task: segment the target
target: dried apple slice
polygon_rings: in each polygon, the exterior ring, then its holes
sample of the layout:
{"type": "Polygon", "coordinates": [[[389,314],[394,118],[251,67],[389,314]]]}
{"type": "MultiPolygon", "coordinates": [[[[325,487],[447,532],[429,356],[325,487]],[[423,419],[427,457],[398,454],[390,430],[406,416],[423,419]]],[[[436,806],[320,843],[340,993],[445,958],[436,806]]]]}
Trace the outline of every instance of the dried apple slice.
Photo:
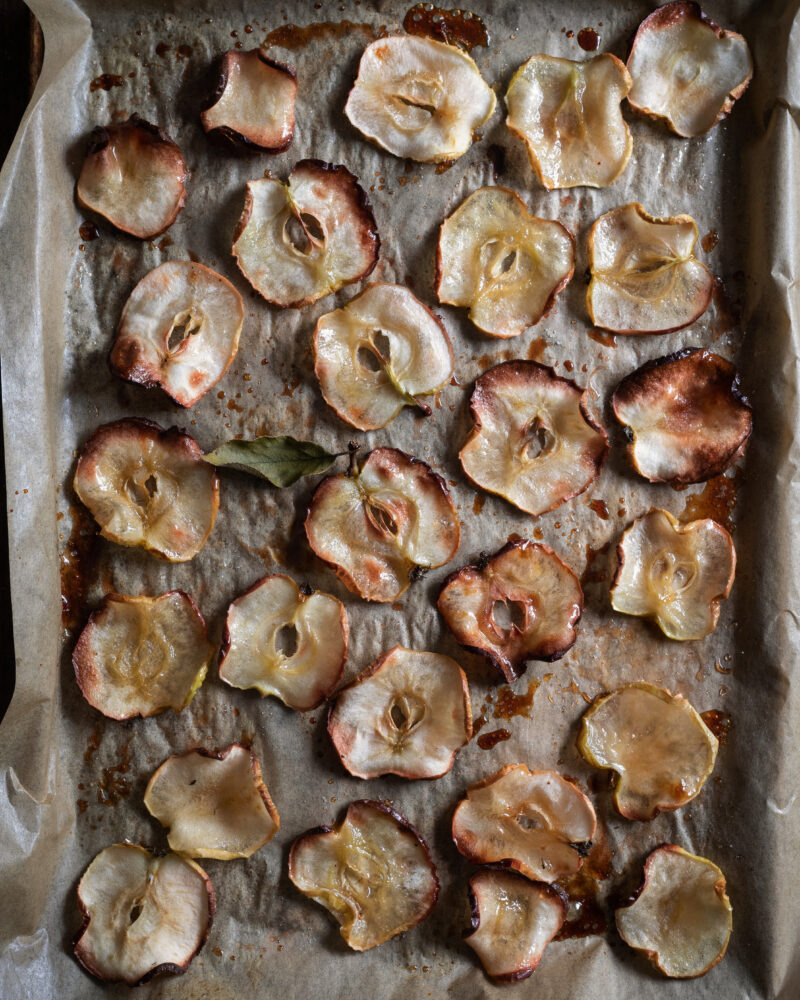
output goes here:
{"type": "Polygon", "coordinates": [[[171,226],[184,205],[188,172],[181,150],[163,130],[133,114],[127,122],[95,128],[91,134],[86,157],[77,184],[78,201],[84,207],[104,217],[117,228],[134,236],[144,239],[158,235],[171,226]]]}
{"type": "Polygon", "coordinates": [[[752,57],[746,41],[740,34],[722,29],[693,2],[673,2],[660,7],[642,22],[636,33],[627,64],[633,82],[628,99],[632,108],[654,118],[665,120],[673,131],[684,137],[697,136],[709,130],[731,111],[734,103],[746,90],[753,73],[752,57]]]}
{"type": "Polygon", "coordinates": [[[548,886],[530,881],[516,872],[484,868],[469,880],[469,891],[472,910],[472,930],[464,940],[476,953],[489,977],[499,982],[517,982],[527,978],[535,971],[547,946],[563,925],[566,915],[566,904],[558,894],[548,886]]]}
{"type": "Polygon", "coordinates": [[[644,883],[634,904],[616,909],[616,924],[623,941],[643,954],[666,976],[677,978],[694,978],[705,974],[724,957],[732,929],[732,909],[726,890],[726,880],[720,869],[709,860],[689,853],[676,845],[668,844],[658,848],[649,855],[644,867],[644,883]]]}
{"type": "Polygon", "coordinates": [[[549,189],[582,186],[604,188],[614,182],[627,166],[632,150],[632,136],[622,115],[621,103],[631,89],[631,78],[624,64],[610,53],[602,53],[584,63],[542,54],[534,54],[514,73],[506,95],[508,129],[525,142],[531,165],[545,188],[549,189]]]}
{"type": "Polygon", "coordinates": [[[209,877],[195,862],[177,855],[156,856],[145,848],[126,842],[104,848],[93,860],[81,878],[77,892],[83,923],[74,944],[74,954],[82,966],[92,975],[105,982],[124,982],[131,986],[143,984],[162,973],[184,973],[207,939],[215,910],[215,897],[209,877]]]}
{"type": "Polygon", "coordinates": [[[366,951],[411,928],[428,916],[438,899],[439,881],[428,847],[412,825],[402,816],[384,803],[360,800],[350,804],[344,820],[337,828],[321,827],[303,834],[294,841],[289,854],[289,877],[299,890],[329,910],[340,925],[340,931],[347,944],[356,951],[366,951]]]}
{"type": "Polygon", "coordinates": [[[651,821],[659,812],[679,809],[698,794],[713,770],[719,742],[687,699],[646,683],[634,683],[620,688],[597,699],[583,716],[577,745],[586,760],[595,767],[610,769],[618,775],[614,793],[614,805],[627,820],[651,821]]]}
{"type": "Polygon", "coordinates": [[[666,510],[655,509],[634,521],[623,534],[617,549],[619,564],[611,589],[611,603],[615,610],[631,615],[653,618],[668,638],[685,641],[701,639],[715,630],[722,600],[728,597],[734,581],[736,561],[735,549],[729,531],[712,519],[704,519],[682,524],[666,510]]]}
{"type": "Polygon", "coordinates": [[[714,280],[712,272],[692,255],[699,234],[694,219],[688,215],[659,218],[649,215],[639,203],[630,203],[602,215],[591,227],[588,242],[588,257],[591,279],[587,293],[587,309],[594,325],[616,333],[629,334],[654,334],[671,332],[693,323],[706,311],[712,299],[714,280]]]}
{"type": "Polygon", "coordinates": [[[250,283],[268,302],[281,307],[302,307],[370,274],[378,259],[380,241],[369,200],[355,177],[345,168],[306,158],[294,165],[287,183],[271,177],[247,182],[244,208],[235,232],[232,251],[240,269],[250,283]]]}
{"type": "Polygon", "coordinates": [[[332,566],[348,588],[366,600],[391,603],[402,595],[421,570],[438,567],[450,561],[457,551],[460,540],[460,524],[451,498],[443,479],[424,462],[393,448],[383,447],[371,452],[356,474],[329,476],[316,488],[304,525],[310,546],[317,556],[332,566]]]}
{"type": "Polygon", "coordinates": [[[739,373],[731,363],[718,355],[699,348],[688,349],[648,362],[622,380],[614,391],[612,402],[615,415],[632,437],[628,452],[637,471],[651,482],[667,482],[674,485],[698,483],[723,473],[739,456],[752,431],[751,408],[740,390],[739,373]]]}
{"type": "Polygon", "coordinates": [[[210,106],[200,114],[201,123],[206,133],[223,138],[235,145],[270,153],[279,153],[288,149],[292,141],[295,119],[295,100],[298,86],[296,73],[293,68],[269,58],[260,48],[244,52],[231,50],[223,54],[216,90],[210,106]]]}
{"type": "Polygon", "coordinates": [[[470,402],[474,427],[459,456],[463,470],[476,486],[501,496],[525,512],[538,515],[551,510],[587,489],[598,476],[608,451],[607,434],[591,418],[586,407],[585,394],[573,381],[556,376],[552,369],[535,362],[517,360],[502,363],[490,369],[476,380],[470,402]]]}
{"type": "Polygon", "coordinates": [[[75,493],[97,521],[103,536],[121,545],[141,547],[174,563],[191,559],[202,549],[213,528],[219,505],[219,486],[216,472],[203,459],[203,453],[194,438],[175,427],[166,431],[151,421],[132,417],[100,426],[81,449],[74,478],[75,493]]]}
{"type": "Polygon", "coordinates": [[[390,35],[370,43],[362,54],[357,78],[346,103],[345,113],[350,121],[365,137],[397,156],[424,162],[452,161],[464,154],[471,144],[474,131],[489,119],[496,107],[495,94],[483,79],[473,59],[459,48],[424,37],[405,35],[390,35]]]}
{"type": "Polygon", "coordinates": [[[370,285],[343,308],[321,316],[317,323],[313,340],[316,372],[324,398],[343,420],[362,431],[385,427],[406,405],[420,407],[427,416],[432,412],[430,406],[419,398],[438,391],[452,378],[454,360],[450,340],[442,322],[404,286],[380,283],[370,285]]]}
{"type": "Polygon", "coordinates": [[[108,593],[98,610],[92,613],[77,642],[73,654],[73,665],[78,684],[88,703],[109,718],[123,720],[138,716],[147,717],[172,708],[177,713],[188,705],[203,682],[215,647],[209,641],[204,619],[196,605],[186,593],[176,590],[153,597],[132,597],[108,593]]]}
{"type": "Polygon", "coordinates": [[[270,574],[258,582],[229,606],[219,667],[220,678],[232,687],[243,689],[255,688],[264,697],[272,694],[297,711],[307,711],[322,703],[334,690],[342,678],[348,649],[348,624],[345,608],[339,600],[328,594],[300,587],[290,577],[280,574],[270,574]]]}
{"type": "Polygon", "coordinates": [[[398,645],[380,657],[338,694],[328,720],[328,731],[344,767],[356,777],[367,779],[390,773],[409,779],[441,777],[451,769],[457,752],[471,739],[472,717],[468,685],[463,670],[449,657],[429,652],[412,651],[398,645]]]}
{"type": "Polygon", "coordinates": [[[577,846],[593,840],[596,827],[595,813],[590,801],[575,785],[551,771],[529,771],[526,764],[513,764],[504,767],[493,775],[471,786],[455,811],[452,822],[452,834],[457,849],[472,862],[481,864],[501,862],[534,880],[551,883],[577,872],[583,863],[577,846]]]}
{"type": "Polygon", "coordinates": [[[520,335],[550,312],[559,293],[573,276],[575,255],[573,237],[560,223],[532,216],[517,193],[503,187],[483,187],[474,192],[442,223],[437,250],[436,283],[439,300],[447,304],[469,307],[469,317],[478,328],[496,338],[508,338],[520,335]]]}
{"type": "Polygon", "coordinates": [[[184,856],[227,860],[249,857],[271,840],[280,827],[279,817],[262,777],[259,762],[252,750],[235,742],[221,751],[212,752],[201,748],[167,758],[151,776],[144,794],[144,806],[161,824],[169,829],[168,842],[171,849],[184,856]]]}
{"type": "Polygon", "coordinates": [[[524,672],[528,660],[552,661],[561,658],[576,641],[575,625],[580,619],[583,608],[583,593],[577,577],[550,547],[522,539],[510,542],[494,555],[476,565],[468,565],[450,575],[444,583],[438,599],[438,608],[448,627],[462,645],[488,658],[502,673],[506,681],[512,682],[524,672]]]}

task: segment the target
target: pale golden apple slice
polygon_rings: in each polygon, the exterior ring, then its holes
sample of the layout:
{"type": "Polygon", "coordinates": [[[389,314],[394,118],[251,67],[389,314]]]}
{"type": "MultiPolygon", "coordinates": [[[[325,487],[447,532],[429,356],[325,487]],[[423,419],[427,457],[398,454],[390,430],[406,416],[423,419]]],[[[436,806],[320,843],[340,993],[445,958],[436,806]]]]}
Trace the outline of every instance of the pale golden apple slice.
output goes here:
{"type": "Polygon", "coordinates": [[[174,427],[166,431],[152,421],[131,418],[101,425],[81,449],[74,478],[75,493],[97,521],[103,536],[121,545],[141,547],[174,563],[191,559],[202,549],[214,526],[219,505],[219,483],[214,469],[203,460],[203,453],[192,436],[174,427]]]}
{"type": "Polygon", "coordinates": [[[454,361],[450,339],[440,319],[402,285],[378,283],[369,286],[344,307],[319,317],[313,339],[315,369],[324,398],[342,419],[360,430],[371,430],[385,426],[406,406],[418,406],[429,416],[432,408],[420,398],[440,390],[452,378],[454,361]]]}
{"type": "Polygon", "coordinates": [[[397,156],[424,162],[452,161],[461,156],[471,145],[474,131],[486,122],[496,108],[495,94],[483,79],[473,59],[458,48],[429,38],[409,35],[391,35],[372,42],[362,54],[357,78],[346,103],[345,112],[351,123],[367,138],[397,156]]]}
{"type": "Polygon", "coordinates": [[[289,856],[289,877],[299,890],[329,910],[340,925],[341,936],[353,950],[364,951],[410,929],[429,915],[438,898],[439,880],[427,845],[407,820],[384,803],[360,800],[350,804],[344,820],[337,828],[321,827],[303,834],[294,841],[289,856]]]}
{"type": "Polygon", "coordinates": [[[380,241],[369,200],[355,177],[345,168],[306,158],[294,165],[287,183],[271,177],[247,182],[244,208],[235,232],[232,251],[240,269],[250,283],[268,302],[281,307],[302,307],[370,274],[378,259],[380,241]]]}
{"type": "Polygon", "coordinates": [[[685,698],[645,683],[635,683],[618,689],[597,699],[582,718],[577,747],[589,763],[596,767],[610,769],[618,775],[614,793],[614,803],[621,815],[632,820],[652,820],[659,812],[676,810],[698,795],[713,770],[719,743],[700,716],[685,698]]]}
{"type": "Polygon", "coordinates": [[[615,610],[631,615],[653,618],[668,638],[679,640],[699,640],[715,630],[719,614],[721,601],[729,596],[734,580],[736,563],[735,549],[729,531],[712,519],[704,519],[682,524],[666,510],[656,509],[634,521],[625,531],[617,548],[619,564],[611,590],[611,603],[615,610]]]}
{"type": "Polygon", "coordinates": [[[390,773],[410,779],[441,777],[451,769],[458,750],[470,740],[472,733],[472,716],[468,685],[463,670],[448,656],[396,646],[380,657],[338,694],[328,720],[328,731],[344,767],[356,777],[367,779],[390,773]]]}
{"type": "Polygon", "coordinates": [[[587,310],[594,326],[624,334],[647,334],[668,333],[693,323],[705,312],[711,301],[714,284],[713,273],[692,254],[699,234],[694,219],[688,215],[659,218],[649,215],[639,203],[630,203],[604,214],[591,227],[588,243],[588,256],[591,278],[587,294],[587,310]]]}
{"type": "Polygon", "coordinates": [[[254,688],[263,696],[273,695],[295,710],[306,711],[322,703],[334,690],[342,678],[348,649],[348,625],[346,611],[342,603],[331,595],[299,586],[290,577],[280,574],[271,574],[259,581],[229,606],[219,667],[220,678],[232,687],[244,689],[254,688]]]}
{"type": "Polygon", "coordinates": [[[222,751],[192,750],[167,758],[153,774],[144,793],[144,806],[161,824],[169,829],[168,842],[171,849],[184,856],[227,860],[249,857],[275,836],[280,824],[278,813],[263,782],[259,762],[252,750],[240,744],[232,744],[222,751]]]}
{"type": "Polygon", "coordinates": [[[646,956],[666,977],[691,978],[703,975],[724,958],[732,928],[732,908],[726,892],[726,880],[720,869],[707,859],[690,854],[676,845],[669,844],[658,848],[649,855],[644,867],[644,883],[634,904],[616,910],[616,924],[623,941],[646,956]]]}
{"type": "Polygon", "coordinates": [[[547,55],[534,54],[514,73],[506,95],[508,128],[525,142],[531,164],[543,186],[548,189],[582,186],[602,188],[612,184],[626,167],[632,153],[632,137],[621,112],[621,103],[631,89],[631,78],[624,64],[614,55],[603,53],[583,63],[547,55]]]}
{"type": "Polygon", "coordinates": [[[74,945],[74,954],[82,966],[92,975],[105,982],[124,982],[131,986],[145,983],[159,974],[184,972],[207,939],[215,910],[215,897],[209,877],[195,862],[177,855],[156,856],[145,848],[126,842],[105,848],[94,859],[81,878],[77,892],[83,923],[74,945]]]}
{"type": "Polygon", "coordinates": [[[583,611],[583,593],[577,577],[550,547],[525,540],[508,542],[499,552],[475,565],[468,565],[450,575],[444,583],[438,599],[438,608],[448,627],[462,645],[488,658],[502,673],[506,681],[511,682],[523,673],[529,660],[553,661],[562,657],[576,641],[575,626],[583,611]]]}
{"type": "Polygon", "coordinates": [[[598,476],[608,451],[607,434],[593,420],[586,409],[586,393],[572,381],[556,376],[552,369],[535,362],[517,360],[502,363],[490,369],[476,380],[470,402],[474,427],[459,456],[463,470],[476,486],[501,496],[525,512],[538,515],[551,510],[587,489],[598,476]]]}
{"type": "Polygon", "coordinates": [[[127,122],[95,128],[91,134],[86,157],[77,183],[77,194],[80,205],[104,217],[118,229],[143,239],[158,235],[171,226],[184,205],[188,172],[181,150],[163,130],[133,114],[127,122]]]}
{"type": "Polygon", "coordinates": [[[215,647],[209,641],[204,619],[196,605],[186,593],[176,590],[153,597],[133,597],[111,594],[105,596],[99,610],[92,613],[77,642],[73,654],[73,665],[78,685],[89,704],[110,718],[122,720],[138,716],[147,717],[171,708],[177,712],[186,707],[202,684],[215,647]]]}
{"type": "Polygon", "coordinates": [[[577,846],[593,840],[596,827],[595,813],[590,801],[574,784],[551,771],[530,771],[525,764],[506,765],[497,773],[473,785],[456,808],[452,822],[452,834],[457,849],[474,864],[501,863],[534,880],[551,883],[577,872],[583,863],[577,846]]]}
{"type": "Polygon", "coordinates": [[[751,409],[740,388],[739,373],[729,361],[707,350],[689,348],[649,362],[620,381],[612,397],[613,412],[632,437],[628,452],[637,471],[651,482],[667,482],[675,485],[697,483],[721,474],[738,458],[752,431],[751,409]]]}
{"type": "Polygon", "coordinates": [[[460,540],[460,526],[453,502],[443,479],[424,462],[393,448],[383,447],[371,452],[356,474],[328,476],[317,487],[308,511],[305,527],[309,544],[317,556],[332,566],[348,588],[366,600],[392,602],[402,595],[421,570],[438,567],[450,561],[457,551],[460,540]]]}
{"type": "Polygon", "coordinates": [[[652,117],[665,120],[673,131],[684,137],[697,136],[709,130],[731,111],[734,103],[746,90],[753,73],[752,57],[746,41],[740,34],[722,29],[702,11],[697,3],[681,0],[658,8],[642,22],[636,33],[627,64],[633,82],[628,99],[632,108],[652,117]]]}
{"type": "Polygon", "coordinates": [[[439,300],[447,304],[469,307],[469,317],[478,328],[494,337],[508,338],[520,335],[550,312],[559,293],[573,276],[575,255],[573,237],[560,223],[531,215],[518,194],[504,187],[483,187],[474,192],[442,223],[437,250],[436,283],[439,300]]]}

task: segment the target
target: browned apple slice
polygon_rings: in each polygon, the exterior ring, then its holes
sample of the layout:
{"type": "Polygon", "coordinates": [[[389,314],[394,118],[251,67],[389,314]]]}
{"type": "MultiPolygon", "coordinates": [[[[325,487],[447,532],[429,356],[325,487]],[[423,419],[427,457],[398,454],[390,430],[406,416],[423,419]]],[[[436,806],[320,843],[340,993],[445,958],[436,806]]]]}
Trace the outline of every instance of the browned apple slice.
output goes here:
{"type": "Polygon", "coordinates": [[[346,103],[345,112],[351,123],[367,138],[397,156],[424,162],[453,161],[470,148],[474,131],[489,119],[496,106],[495,94],[483,79],[473,59],[458,48],[429,38],[409,35],[391,35],[372,42],[362,54],[357,78],[346,103]]]}
{"type": "Polygon", "coordinates": [[[703,975],[724,958],[732,928],[732,909],[726,890],[726,880],[720,869],[708,859],[690,854],[676,845],[669,844],[658,848],[649,855],[644,867],[644,883],[634,904],[615,910],[616,924],[623,941],[646,956],[666,977],[691,978],[703,975]]]}
{"type": "Polygon", "coordinates": [[[722,29],[704,13],[698,3],[680,1],[660,6],[642,22],[636,33],[627,63],[632,79],[632,86],[628,99],[634,109],[654,118],[665,120],[673,131],[684,137],[697,136],[709,130],[731,111],[734,103],[746,90],[753,73],[752,57],[746,41],[740,34],[722,29]]]}
{"type": "Polygon", "coordinates": [[[488,658],[510,683],[524,672],[528,660],[552,661],[561,658],[576,641],[575,625],[580,619],[583,608],[583,593],[578,579],[565,563],[547,546],[524,540],[511,541],[494,555],[476,565],[468,565],[450,575],[444,583],[438,599],[438,607],[448,627],[462,645],[488,658]]]}
{"type": "Polygon", "coordinates": [[[459,456],[463,470],[476,486],[501,496],[522,510],[533,515],[544,513],[586,490],[598,476],[608,451],[607,434],[591,419],[586,406],[586,394],[573,381],[556,376],[552,369],[535,362],[517,360],[502,363],[490,369],[476,380],[470,402],[474,427],[459,456]]]}
{"type": "Polygon", "coordinates": [[[621,112],[621,103],[631,89],[631,78],[624,64],[614,55],[603,53],[585,62],[581,62],[540,54],[533,55],[514,73],[506,95],[508,128],[525,142],[531,164],[544,187],[548,189],[584,186],[603,188],[611,185],[626,167],[632,153],[632,137],[621,112]]]}
{"type": "Polygon", "coordinates": [[[398,645],[380,657],[338,694],[328,719],[328,731],[344,767],[356,777],[367,779],[390,773],[409,779],[441,777],[451,769],[458,751],[472,736],[472,716],[468,685],[463,670],[449,657],[435,653],[414,651],[398,645]]]}
{"type": "Polygon", "coordinates": [[[659,218],[649,215],[639,203],[630,203],[604,214],[591,227],[588,243],[588,256],[591,279],[587,293],[587,309],[594,325],[619,334],[655,334],[672,332],[696,321],[707,310],[712,298],[714,279],[712,272],[692,255],[699,234],[694,219],[688,215],[659,218]]]}
{"type": "Polygon", "coordinates": [[[453,558],[460,543],[460,526],[452,500],[443,479],[424,462],[393,448],[383,447],[371,452],[356,474],[328,476],[317,487],[308,511],[305,527],[310,546],[317,556],[332,566],[348,588],[366,600],[392,602],[402,595],[421,570],[441,566],[453,558]]]}
{"type": "Polygon", "coordinates": [[[79,687],[89,704],[110,718],[122,720],[138,716],[147,717],[171,708],[177,712],[187,706],[203,683],[214,648],[208,638],[205,622],[198,608],[186,593],[176,590],[152,598],[106,594],[99,610],[92,613],[77,642],[73,654],[73,665],[79,687]]]}
{"type": "Polygon", "coordinates": [[[121,545],[141,547],[172,562],[188,561],[201,550],[213,529],[219,505],[219,486],[216,472],[203,459],[203,453],[194,438],[175,427],[165,431],[152,421],[130,418],[100,426],[81,449],[74,479],[75,493],[97,521],[103,536],[121,545]]]}
{"type": "Polygon", "coordinates": [[[350,804],[344,820],[337,828],[321,827],[303,834],[294,841],[289,856],[289,877],[299,890],[329,910],[340,925],[341,936],[353,950],[364,951],[410,929],[429,915],[438,898],[439,882],[427,845],[408,821],[385,803],[360,800],[350,804]]]}
{"type": "Polygon", "coordinates": [[[634,521],[625,531],[617,548],[619,564],[611,589],[611,603],[615,610],[631,615],[653,618],[668,638],[685,641],[700,639],[714,631],[719,617],[720,601],[728,597],[734,581],[736,558],[733,542],[727,530],[712,519],[704,519],[682,524],[666,510],[656,509],[634,521]]]}
{"type": "Polygon", "coordinates": [[[378,258],[380,242],[369,200],[355,177],[346,167],[307,158],[295,164],[286,183],[271,177],[247,182],[244,208],[234,235],[233,254],[241,271],[254,288],[270,303],[283,307],[302,307],[372,273],[378,258]]]}
{"type": "Polygon", "coordinates": [[[297,91],[297,75],[293,68],[269,58],[260,48],[244,52],[231,50],[223,54],[216,90],[209,108],[201,113],[200,119],[204,129],[209,134],[221,137],[235,145],[270,153],[284,152],[292,142],[295,119],[295,99],[297,91]]]}
{"type": "Polygon", "coordinates": [[[331,694],[342,678],[348,649],[348,625],[346,611],[341,602],[331,595],[299,586],[290,577],[280,574],[270,574],[258,582],[229,606],[219,667],[220,678],[232,687],[244,689],[254,688],[263,696],[273,695],[295,710],[306,711],[317,706],[331,694]]]}
{"type": "Polygon", "coordinates": [[[478,328],[494,337],[508,338],[520,335],[550,312],[559,292],[567,285],[574,272],[574,244],[572,236],[559,222],[533,217],[516,193],[504,187],[483,187],[474,192],[442,223],[437,250],[436,273],[437,294],[442,303],[469,307],[469,317],[478,328]]]}
{"type": "Polygon", "coordinates": [[[456,848],[475,864],[501,863],[534,880],[551,883],[577,872],[583,863],[577,846],[593,840],[596,827],[595,813],[590,801],[574,784],[551,771],[529,771],[526,764],[512,764],[470,787],[455,811],[452,823],[452,833],[456,848]]]}
{"type": "Polygon", "coordinates": [[[103,216],[117,228],[134,236],[144,239],[158,235],[171,226],[184,205],[188,172],[181,150],[163,130],[134,114],[127,122],[95,128],[91,134],[86,157],[77,184],[78,201],[82,206],[103,216]]]}
{"type": "Polygon", "coordinates": [[[77,892],[83,923],[74,944],[75,957],[89,973],[105,982],[124,982],[131,986],[143,984],[161,973],[184,973],[207,939],[215,910],[215,897],[209,877],[194,861],[172,854],[157,856],[142,847],[126,842],[105,848],[94,859],[81,878],[77,892]]]}
{"type": "Polygon", "coordinates": [[[723,473],[739,456],[752,431],[752,417],[749,403],[740,390],[739,373],[731,363],[715,353],[699,348],[687,349],[649,362],[620,381],[612,397],[613,412],[632,437],[628,452],[637,471],[651,482],[667,482],[674,485],[698,483],[723,473]]]}
{"type": "Polygon", "coordinates": [[[385,426],[406,406],[417,406],[429,416],[432,408],[419,397],[438,392],[452,377],[454,360],[450,340],[442,322],[404,286],[380,283],[370,285],[343,308],[321,316],[317,323],[313,341],[316,372],[324,398],[341,418],[360,430],[371,430],[385,426]]]}

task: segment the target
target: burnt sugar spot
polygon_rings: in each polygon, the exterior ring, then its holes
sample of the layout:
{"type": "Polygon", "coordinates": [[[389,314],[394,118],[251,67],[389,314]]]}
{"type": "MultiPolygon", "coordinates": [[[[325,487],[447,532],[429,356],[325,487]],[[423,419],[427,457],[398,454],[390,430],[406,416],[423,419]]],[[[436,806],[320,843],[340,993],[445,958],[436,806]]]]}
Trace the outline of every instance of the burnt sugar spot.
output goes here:
{"type": "Polygon", "coordinates": [[[479,46],[488,46],[490,38],[487,28],[481,17],[467,10],[439,8],[430,3],[418,3],[407,12],[402,22],[404,30],[410,34],[427,37],[456,46],[468,52],[479,46]]]}

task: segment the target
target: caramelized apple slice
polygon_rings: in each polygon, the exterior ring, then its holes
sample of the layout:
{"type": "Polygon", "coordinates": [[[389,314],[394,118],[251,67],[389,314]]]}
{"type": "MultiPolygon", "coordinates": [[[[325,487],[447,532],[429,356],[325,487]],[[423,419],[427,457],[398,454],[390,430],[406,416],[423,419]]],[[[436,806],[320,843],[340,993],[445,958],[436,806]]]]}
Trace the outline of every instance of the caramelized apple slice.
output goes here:
{"type": "Polygon", "coordinates": [[[124,419],[100,426],[84,445],[78,460],[74,480],[74,491],[99,524],[103,536],[121,545],[141,547],[172,562],[188,561],[201,550],[212,531],[219,505],[219,487],[216,472],[203,459],[203,454],[193,437],[176,428],[165,431],[153,422],[141,419],[124,419]]]}
{"type": "Polygon", "coordinates": [[[288,575],[272,574],[262,579],[231,604],[228,610],[219,669],[220,678],[232,687],[244,689],[255,688],[263,696],[274,695],[294,710],[306,711],[322,703],[334,690],[342,678],[348,647],[348,626],[345,608],[339,600],[328,594],[299,587],[288,575]]]}
{"type": "Polygon", "coordinates": [[[384,803],[361,800],[350,804],[344,820],[337,828],[321,827],[303,834],[294,841],[289,856],[289,877],[299,890],[329,910],[340,925],[342,937],[355,951],[365,951],[411,928],[428,916],[438,898],[439,882],[427,845],[407,820],[384,803]]]}
{"type": "Polygon", "coordinates": [[[583,863],[577,846],[592,840],[596,826],[595,813],[590,801],[575,785],[551,771],[530,771],[525,764],[506,765],[497,773],[473,785],[456,808],[452,822],[452,834],[457,849],[473,863],[480,864],[501,862],[533,880],[551,883],[577,872],[583,863]]]}
{"type": "Polygon", "coordinates": [[[184,973],[207,939],[215,910],[215,897],[209,877],[195,862],[174,854],[159,857],[142,847],[126,842],[105,848],[94,859],[81,878],[77,892],[83,923],[74,945],[75,957],[89,973],[105,982],[124,982],[131,986],[145,983],[161,973],[184,973]]]}
{"type": "Polygon", "coordinates": [[[95,128],[91,134],[87,154],[77,184],[78,201],[82,206],[101,215],[117,228],[134,236],[144,239],[158,235],[171,226],[184,205],[188,172],[181,150],[163,130],[133,114],[127,122],[95,128]]]}
{"type": "Polygon", "coordinates": [[[430,416],[431,407],[419,398],[438,391],[452,378],[454,361],[450,341],[442,322],[404,286],[379,283],[369,286],[343,308],[321,316],[317,323],[313,341],[316,372],[324,398],[341,418],[360,430],[371,430],[385,426],[406,406],[417,406],[430,416]]]}
{"type": "Polygon", "coordinates": [[[697,640],[713,632],[718,621],[720,600],[727,598],[733,585],[737,556],[728,530],[710,518],[682,524],[666,510],[656,509],[634,521],[625,531],[618,546],[619,565],[611,590],[611,603],[615,610],[631,615],[653,618],[667,637],[678,640],[697,640]]]}
{"type": "Polygon", "coordinates": [[[372,42],[362,54],[357,78],[346,103],[345,112],[351,123],[366,137],[394,155],[424,162],[453,161],[470,148],[474,131],[488,120],[497,105],[495,95],[483,79],[473,59],[459,48],[424,37],[405,35],[391,35],[372,42]]]}
{"type": "Polygon", "coordinates": [[[717,866],[707,859],[690,854],[676,845],[669,844],[652,851],[644,865],[644,883],[634,904],[616,910],[616,922],[620,935],[627,944],[643,954],[666,976],[677,978],[691,978],[704,975],[724,957],[732,928],[732,911],[724,875],[717,866]]]}
{"type": "Polygon", "coordinates": [[[484,187],[474,192],[442,223],[437,251],[436,274],[437,294],[442,303],[469,307],[470,320],[480,329],[494,337],[507,338],[518,336],[537,323],[552,309],[557,295],[567,285],[574,272],[574,243],[571,235],[559,222],[533,217],[516,193],[504,187],[484,187]]]}

